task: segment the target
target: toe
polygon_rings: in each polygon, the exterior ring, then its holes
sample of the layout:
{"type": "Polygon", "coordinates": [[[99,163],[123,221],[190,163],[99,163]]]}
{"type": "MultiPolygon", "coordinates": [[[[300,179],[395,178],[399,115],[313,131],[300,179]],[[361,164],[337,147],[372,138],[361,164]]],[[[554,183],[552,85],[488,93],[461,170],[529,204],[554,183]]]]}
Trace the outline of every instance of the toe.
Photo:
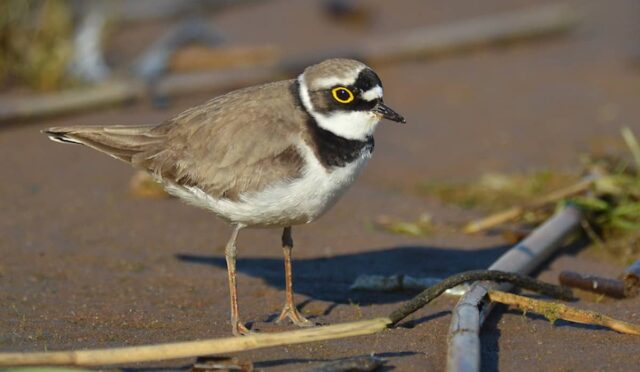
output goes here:
{"type": "Polygon", "coordinates": [[[238,321],[233,324],[232,328],[232,332],[234,336],[242,336],[251,334],[255,333],[255,332],[248,329],[243,323],[238,321]]]}
{"type": "Polygon", "coordinates": [[[299,327],[311,327],[317,325],[315,322],[309,320],[302,315],[295,307],[285,306],[280,314],[280,315],[276,321],[276,323],[280,324],[288,317],[292,322],[294,324],[299,327]]]}

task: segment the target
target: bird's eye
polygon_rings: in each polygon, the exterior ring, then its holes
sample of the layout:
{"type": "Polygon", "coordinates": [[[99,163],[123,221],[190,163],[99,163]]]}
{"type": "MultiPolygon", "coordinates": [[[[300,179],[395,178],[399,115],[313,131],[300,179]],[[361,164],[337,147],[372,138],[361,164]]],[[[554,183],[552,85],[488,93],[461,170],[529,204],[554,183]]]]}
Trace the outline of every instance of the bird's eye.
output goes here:
{"type": "Polygon", "coordinates": [[[332,95],[335,100],[341,103],[346,104],[352,102],[354,99],[354,94],[348,89],[344,87],[337,87],[332,89],[332,95]]]}

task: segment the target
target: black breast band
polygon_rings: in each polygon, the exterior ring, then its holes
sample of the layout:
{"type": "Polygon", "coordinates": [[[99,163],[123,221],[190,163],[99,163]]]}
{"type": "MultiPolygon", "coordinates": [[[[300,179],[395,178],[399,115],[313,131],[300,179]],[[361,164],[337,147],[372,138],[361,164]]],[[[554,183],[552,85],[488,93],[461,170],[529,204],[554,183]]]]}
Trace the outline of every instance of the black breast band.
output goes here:
{"type": "Polygon", "coordinates": [[[327,167],[343,167],[362,156],[363,152],[372,153],[374,148],[374,140],[372,136],[368,136],[365,141],[354,140],[346,139],[320,127],[316,121],[303,104],[300,95],[300,87],[297,79],[291,86],[291,93],[294,97],[298,106],[306,113],[306,123],[311,135],[315,148],[315,152],[323,166],[327,167]]]}

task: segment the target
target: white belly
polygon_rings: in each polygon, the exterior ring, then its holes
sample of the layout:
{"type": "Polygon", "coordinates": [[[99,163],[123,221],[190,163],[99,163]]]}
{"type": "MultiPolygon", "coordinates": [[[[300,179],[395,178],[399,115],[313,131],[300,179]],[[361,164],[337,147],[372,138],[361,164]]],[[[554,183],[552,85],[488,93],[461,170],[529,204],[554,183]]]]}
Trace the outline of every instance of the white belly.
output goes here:
{"type": "Polygon", "coordinates": [[[238,201],[226,199],[217,199],[212,197],[196,187],[184,187],[173,185],[168,185],[166,190],[190,203],[210,210],[229,222],[250,226],[262,227],[271,226],[288,226],[311,222],[326,212],[353,183],[371,156],[370,151],[364,151],[359,158],[343,167],[324,168],[307,145],[301,144],[299,148],[306,163],[302,176],[294,180],[284,180],[270,186],[259,192],[241,195],[238,201]]]}

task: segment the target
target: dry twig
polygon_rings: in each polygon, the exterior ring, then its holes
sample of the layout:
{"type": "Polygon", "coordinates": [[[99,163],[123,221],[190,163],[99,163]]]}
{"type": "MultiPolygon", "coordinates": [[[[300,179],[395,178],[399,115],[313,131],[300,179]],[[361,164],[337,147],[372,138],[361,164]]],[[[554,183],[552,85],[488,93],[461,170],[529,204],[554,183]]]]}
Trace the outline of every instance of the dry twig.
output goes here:
{"type": "Polygon", "coordinates": [[[562,304],[543,301],[500,291],[493,290],[489,290],[488,296],[491,301],[498,302],[504,304],[515,306],[524,311],[528,311],[538,313],[544,315],[552,324],[555,320],[560,319],[582,324],[598,325],[606,327],[621,333],[636,335],[640,335],[640,326],[615,319],[605,315],[592,311],[581,310],[562,304]]]}
{"type": "Polygon", "coordinates": [[[579,182],[561,189],[555,191],[539,198],[523,206],[516,206],[508,209],[468,223],[463,229],[464,233],[470,234],[479,232],[510,221],[516,219],[529,210],[538,209],[550,204],[574,195],[587,191],[593,184],[596,181],[597,177],[593,175],[589,175],[579,182]]]}
{"type": "Polygon", "coordinates": [[[222,354],[282,345],[287,345],[356,336],[376,333],[386,328],[390,323],[389,318],[374,318],[374,319],[278,333],[270,333],[254,334],[246,336],[152,345],[93,350],[23,353],[0,353],[0,366],[55,365],[69,365],[94,366],[143,362],[192,357],[200,355],[222,354]]]}

